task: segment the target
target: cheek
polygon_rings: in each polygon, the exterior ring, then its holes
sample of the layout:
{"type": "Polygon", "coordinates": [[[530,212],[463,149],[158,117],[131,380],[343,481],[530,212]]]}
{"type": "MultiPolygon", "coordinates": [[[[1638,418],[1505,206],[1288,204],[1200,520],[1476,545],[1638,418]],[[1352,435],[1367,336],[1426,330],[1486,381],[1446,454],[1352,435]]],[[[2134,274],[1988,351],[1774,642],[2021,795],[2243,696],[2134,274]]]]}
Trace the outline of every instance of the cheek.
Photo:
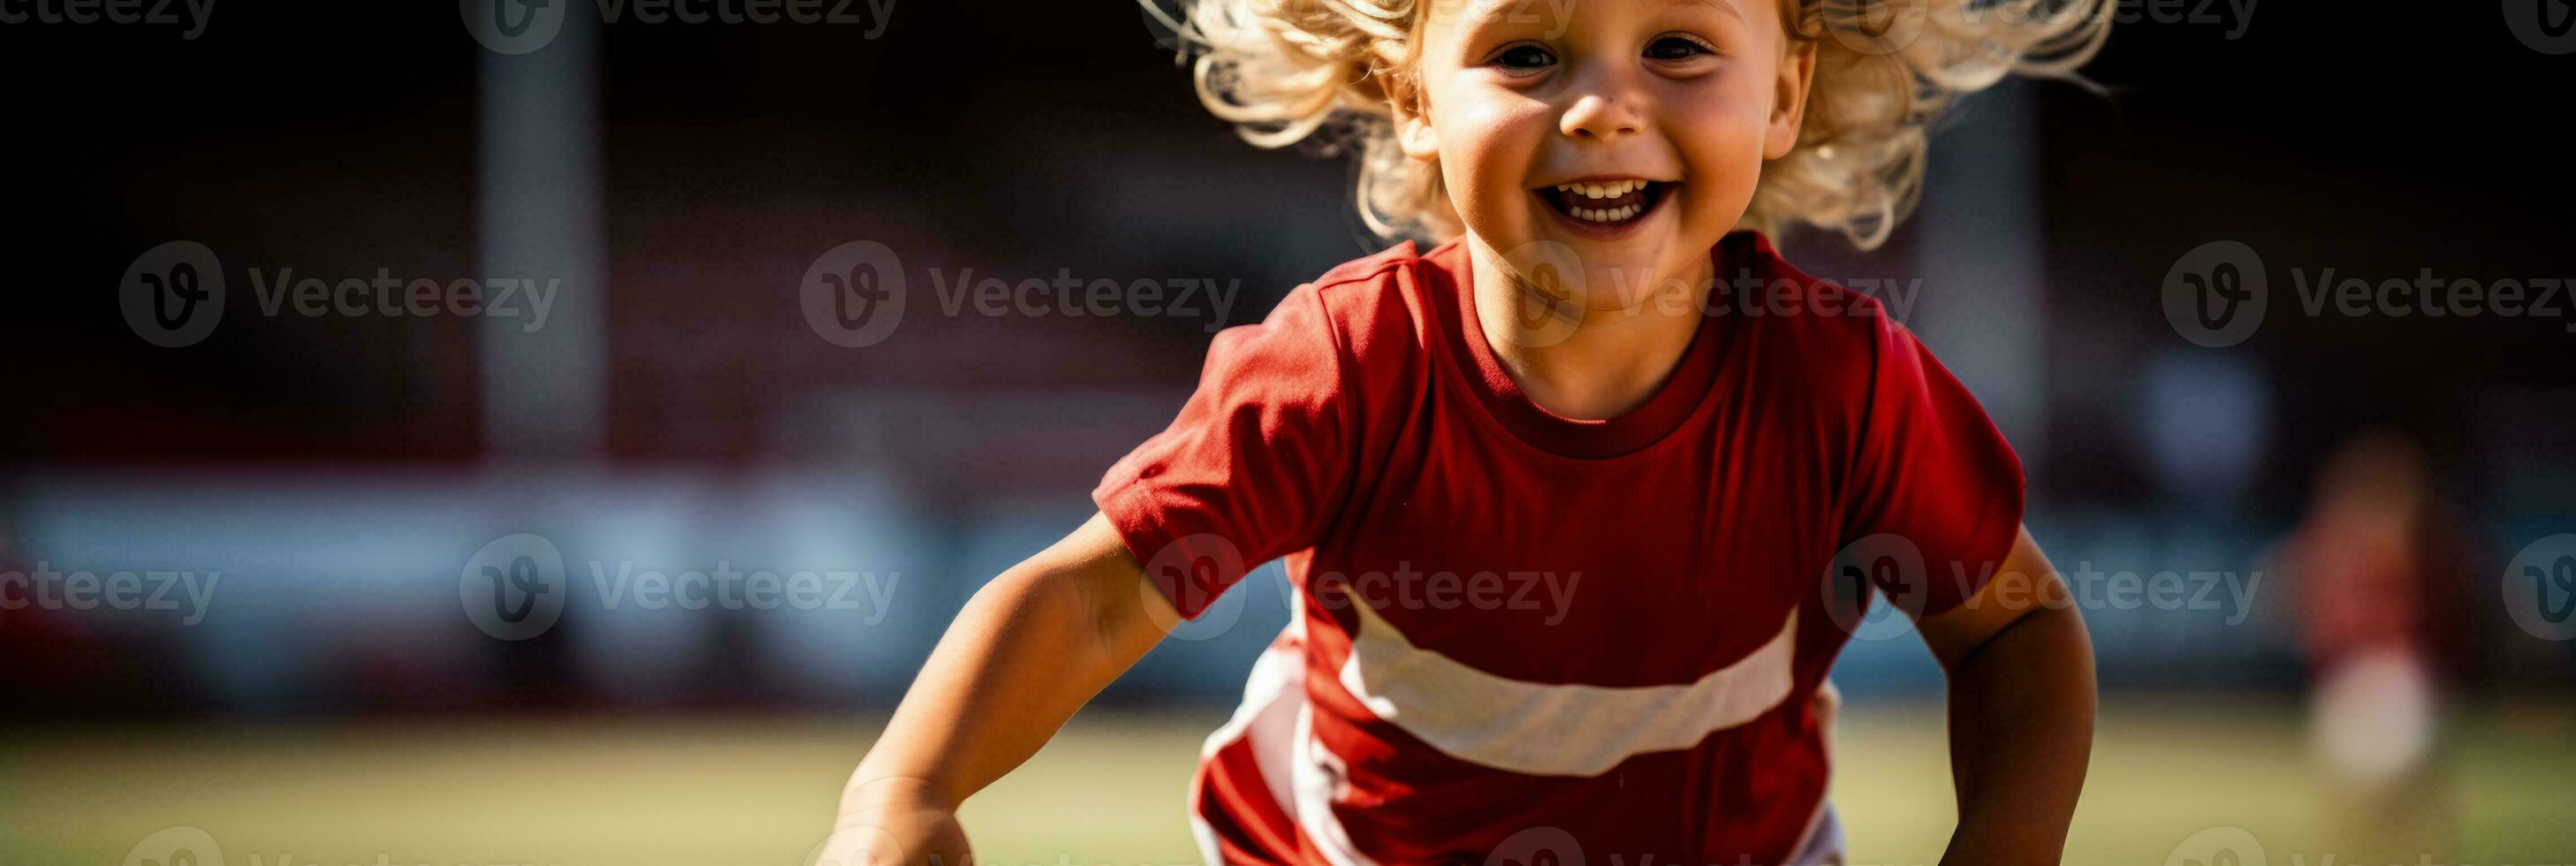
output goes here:
{"type": "MultiPolygon", "coordinates": [[[[1763,154],[1768,121],[1766,92],[1744,93],[1742,88],[1731,88],[1712,93],[1704,92],[1682,100],[1683,110],[1672,116],[1686,168],[1703,194],[1696,197],[1694,212],[1732,209],[1737,216],[1750,201],[1764,163],[1763,154]]],[[[1730,224],[1733,218],[1724,214],[1713,214],[1730,224]]]]}
{"type": "Polygon", "coordinates": [[[1521,186],[1549,127],[1544,103],[1515,97],[1480,96],[1456,100],[1437,119],[1440,138],[1440,162],[1462,216],[1515,202],[1522,191],[1521,186]],[[1463,190],[1469,194],[1463,198],[1456,193],[1463,190]]]}

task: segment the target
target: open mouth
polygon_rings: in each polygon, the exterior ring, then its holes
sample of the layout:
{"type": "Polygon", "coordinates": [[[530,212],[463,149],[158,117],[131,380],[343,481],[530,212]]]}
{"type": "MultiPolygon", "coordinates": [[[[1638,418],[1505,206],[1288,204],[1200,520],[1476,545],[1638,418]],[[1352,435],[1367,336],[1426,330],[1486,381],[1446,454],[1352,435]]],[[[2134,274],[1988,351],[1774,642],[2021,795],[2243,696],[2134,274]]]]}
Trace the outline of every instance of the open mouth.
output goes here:
{"type": "Polygon", "coordinates": [[[1677,183],[1636,179],[1605,180],[1561,184],[1533,191],[1561,216],[1579,225],[1604,228],[1615,228],[1638,221],[1655,210],[1677,183]]]}

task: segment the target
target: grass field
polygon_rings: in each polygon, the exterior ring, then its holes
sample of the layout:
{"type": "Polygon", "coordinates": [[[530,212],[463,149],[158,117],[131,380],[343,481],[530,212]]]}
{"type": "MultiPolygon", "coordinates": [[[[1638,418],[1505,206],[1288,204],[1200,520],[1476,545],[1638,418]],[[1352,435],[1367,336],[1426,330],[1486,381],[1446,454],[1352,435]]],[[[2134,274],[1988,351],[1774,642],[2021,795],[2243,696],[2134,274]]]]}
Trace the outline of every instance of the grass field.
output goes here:
{"type": "MultiPolygon", "coordinates": [[[[117,864],[140,839],[170,826],[200,827],[221,845],[224,864],[795,864],[821,840],[838,787],[879,720],[871,718],[595,719],[22,727],[0,731],[0,864],[117,864]]],[[[2163,864],[2181,841],[2209,827],[2242,827],[2260,839],[2273,866],[2355,862],[2333,819],[2332,791],[2308,765],[2300,714],[2287,704],[2112,701],[2106,706],[2092,769],[2066,861],[2085,864],[2163,864]]],[[[1195,862],[1180,804],[1199,740],[1221,715],[1089,711],[1031,763],[967,805],[965,818],[984,862],[996,864],[1118,864],[1195,862]]],[[[2576,863],[2576,709],[2556,706],[2470,712],[2460,720],[2451,780],[2461,840],[2425,863],[2576,863]]],[[[1951,809],[1938,707],[1856,705],[1841,727],[1836,799],[1850,827],[1856,863],[1926,863],[1938,858],[1951,809]]]]}

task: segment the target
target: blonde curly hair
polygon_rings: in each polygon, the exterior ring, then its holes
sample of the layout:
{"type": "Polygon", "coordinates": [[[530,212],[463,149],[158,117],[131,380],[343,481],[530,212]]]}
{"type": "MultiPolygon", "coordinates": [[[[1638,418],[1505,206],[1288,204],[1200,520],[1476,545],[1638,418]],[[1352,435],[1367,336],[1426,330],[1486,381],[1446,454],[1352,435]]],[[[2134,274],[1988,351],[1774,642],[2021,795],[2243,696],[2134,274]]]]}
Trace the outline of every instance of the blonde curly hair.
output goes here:
{"type": "MultiPolygon", "coordinates": [[[[1796,224],[1839,232],[1862,250],[1880,246],[1916,204],[1923,181],[1928,129],[1956,96],[1985,88],[2012,74],[2075,79],[2075,70],[2094,55],[2108,34],[2114,0],[1779,0],[1791,39],[1815,44],[1815,67],[1800,137],[1790,153],[1767,164],[1740,227],[1775,234],[1796,224]]],[[[1149,16],[1175,35],[1202,103],[1254,145],[1271,149],[1300,144],[1322,155],[1353,154],[1357,160],[1357,207],[1366,226],[1383,237],[1445,241],[1463,231],[1434,164],[1408,159],[1394,141],[1391,106],[1415,101],[1414,50],[1421,25],[1434,5],[1462,0],[1180,0],[1178,19],[1150,0],[1138,0],[1149,16]]]]}

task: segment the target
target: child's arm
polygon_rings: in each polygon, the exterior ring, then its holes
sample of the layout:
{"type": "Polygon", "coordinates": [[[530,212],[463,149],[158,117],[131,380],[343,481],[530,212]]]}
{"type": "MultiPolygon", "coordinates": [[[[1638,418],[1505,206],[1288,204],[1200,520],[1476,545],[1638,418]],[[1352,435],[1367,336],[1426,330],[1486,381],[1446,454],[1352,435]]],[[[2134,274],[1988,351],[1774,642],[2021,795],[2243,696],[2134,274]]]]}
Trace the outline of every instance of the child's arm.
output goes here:
{"type": "Polygon", "coordinates": [[[1179,619],[1105,518],[1098,514],[1055,545],[1002,573],[976,594],[952,623],[844,791],[831,850],[856,863],[963,863],[967,844],[953,814],[960,802],[1028,759],[1086,702],[1149,651],[1179,619]]]}
{"type": "Polygon", "coordinates": [[[2093,656],[2087,630],[2063,582],[2024,528],[1997,573],[1974,599],[1920,622],[1920,633],[1948,673],[1950,751],[1959,811],[1958,827],[1942,860],[1944,864],[2058,864],[2089,760],[2096,703],[2093,656]]]}

